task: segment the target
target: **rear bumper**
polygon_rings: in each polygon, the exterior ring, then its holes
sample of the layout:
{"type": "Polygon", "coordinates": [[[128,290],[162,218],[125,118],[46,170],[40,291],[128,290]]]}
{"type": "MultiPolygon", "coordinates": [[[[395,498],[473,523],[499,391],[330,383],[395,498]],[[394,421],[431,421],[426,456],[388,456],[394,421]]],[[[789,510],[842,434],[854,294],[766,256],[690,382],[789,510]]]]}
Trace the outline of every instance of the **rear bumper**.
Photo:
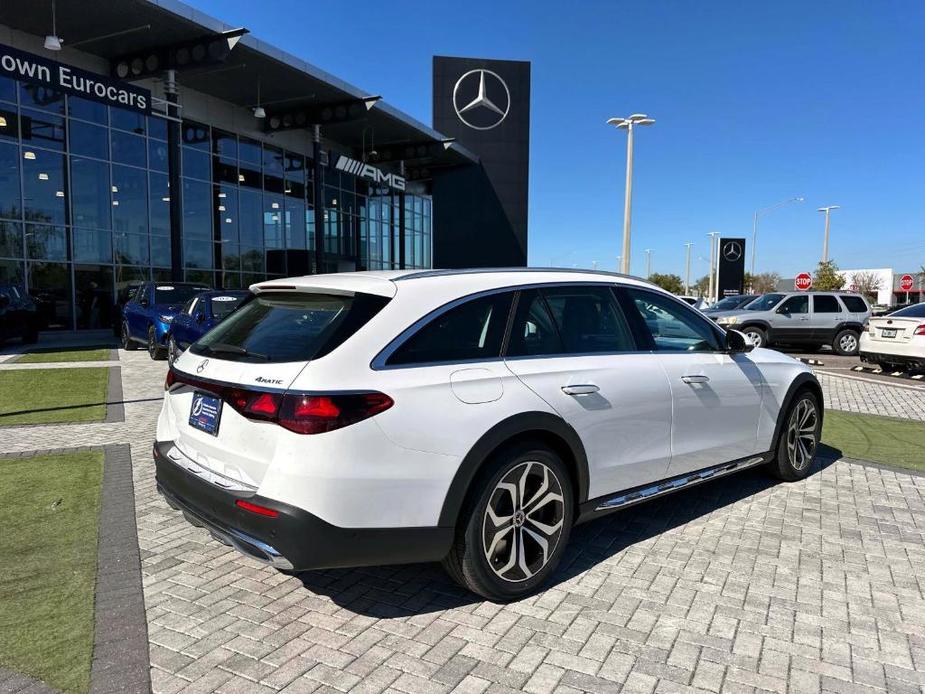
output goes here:
{"type": "Polygon", "coordinates": [[[901,354],[870,351],[868,350],[859,351],[859,356],[862,362],[877,364],[883,363],[912,366],[918,368],[925,368],[925,357],[905,355],[901,354]]]}
{"type": "Polygon", "coordinates": [[[156,469],[157,489],[172,507],[181,511],[192,524],[206,528],[219,540],[258,560],[277,568],[301,570],[439,561],[447,555],[452,543],[455,530],[451,527],[366,528],[346,528],[335,526],[302,509],[248,492],[224,489],[203,479],[169,459],[165,453],[174,445],[170,442],[156,442],[153,451],[156,469]],[[250,502],[277,511],[275,519],[255,514],[235,506],[236,499],[246,499],[250,502]]]}

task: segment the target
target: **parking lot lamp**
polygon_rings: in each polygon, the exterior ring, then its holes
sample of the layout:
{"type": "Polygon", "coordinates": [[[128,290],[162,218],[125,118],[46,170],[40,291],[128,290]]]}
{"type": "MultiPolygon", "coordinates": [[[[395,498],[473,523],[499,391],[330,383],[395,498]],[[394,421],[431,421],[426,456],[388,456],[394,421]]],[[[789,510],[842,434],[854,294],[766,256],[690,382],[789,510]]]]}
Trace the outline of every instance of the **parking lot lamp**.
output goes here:
{"type": "Polygon", "coordinates": [[[630,231],[632,188],[633,154],[633,138],[635,126],[640,125],[647,126],[652,124],[656,121],[645,114],[633,114],[625,118],[617,117],[608,119],[607,123],[616,127],[627,131],[627,158],[625,196],[623,240],[622,249],[622,273],[628,275],[630,271],[630,231]]]}
{"type": "Polygon", "coordinates": [[[822,257],[822,262],[827,262],[828,260],[829,237],[830,225],[830,213],[832,210],[839,209],[840,205],[832,205],[818,208],[818,212],[823,212],[825,216],[824,239],[822,257]]]}
{"type": "Polygon", "coordinates": [[[685,287],[685,294],[690,296],[690,276],[691,254],[691,250],[693,246],[693,242],[686,242],[686,264],[685,287]]]}
{"type": "Polygon", "coordinates": [[[756,269],[756,261],[757,239],[759,219],[761,216],[774,210],[791,203],[804,201],[804,197],[799,196],[782,201],[770,206],[756,210],[754,214],[753,221],[752,251],[751,260],[751,266],[750,273],[754,277],[756,269]]]}
{"type": "Polygon", "coordinates": [[[707,234],[710,240],[709,272],[708,289],[708,299],[712,302],[714,293],[715,266],[716,262],[716,239],[720,234],[717,232],[711,232],[707,234]]]}

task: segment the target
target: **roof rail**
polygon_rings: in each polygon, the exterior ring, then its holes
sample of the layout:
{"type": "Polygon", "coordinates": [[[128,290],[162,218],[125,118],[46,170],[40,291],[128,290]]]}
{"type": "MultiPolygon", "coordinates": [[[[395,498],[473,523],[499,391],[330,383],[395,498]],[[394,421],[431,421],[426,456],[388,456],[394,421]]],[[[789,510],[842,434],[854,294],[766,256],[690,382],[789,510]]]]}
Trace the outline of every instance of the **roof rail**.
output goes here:
{"type": "Polygon", "coordinates": [[[653,284],[642,278],[620,273],[598,270],[586,270],[574,268],[530,267],[495,267],[491,268],[440,269],[425,270],[414,272],[394,278],[396,282],[422,278],[472,274],[518,272],[528,273],[539,272],[550,272],[576,274],[590,274],[623,279],[631,279],[649,284],[653,284]]]}

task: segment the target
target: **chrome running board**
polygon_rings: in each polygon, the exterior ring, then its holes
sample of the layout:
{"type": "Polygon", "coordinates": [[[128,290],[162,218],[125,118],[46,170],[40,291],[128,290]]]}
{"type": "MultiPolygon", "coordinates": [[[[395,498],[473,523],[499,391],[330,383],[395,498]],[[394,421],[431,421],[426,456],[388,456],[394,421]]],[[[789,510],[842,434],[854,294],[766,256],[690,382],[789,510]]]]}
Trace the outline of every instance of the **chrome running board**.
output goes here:
{"type": "Polygon", "coordinates": [[[757,465],[765,461],[765,456],[756,456],[729,463],[726,463],[642,487],[629,490],[603,500],[594,508],[594,512],[609,511],[654,498],[712,479],[716,478],[757,465]]]}

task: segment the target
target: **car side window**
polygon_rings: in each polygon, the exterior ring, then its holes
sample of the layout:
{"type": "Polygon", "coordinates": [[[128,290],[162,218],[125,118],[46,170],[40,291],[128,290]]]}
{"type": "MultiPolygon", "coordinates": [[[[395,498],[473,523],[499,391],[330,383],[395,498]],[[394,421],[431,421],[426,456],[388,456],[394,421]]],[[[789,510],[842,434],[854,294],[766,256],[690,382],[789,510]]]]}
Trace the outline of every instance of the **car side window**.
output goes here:
{"type": "Polygon", "coordinates": [[[849,312],[856,313],[865,313],[869,310],[863,299],[857,296],[841,296],[840,298],[845,305],[849,312]]]}
{"type": "Polygon", "coordinates": [[[679,351],[696,352],[716,351],[721,350],[718,333],[706,320],[686,305],[660,293],[632,288],[625,288],[624,290],[645,326],[656,351],[675,352],[679,351]]]}
{"type": "Polygon", "coordinates": [[[386,361],[386,366],[435,363],[448,363],[499,358],[513,295],[510,291],[471,299],[438,315],[403,342],[386,361]]]}
{"type": "Polygon", "coordinates": [[[628,324],[609,287],[577,285],[543,288],[541,292],[555,321],[566,354],[581,354],[635,351],[637,347],[628,324]]]}
{"type": "Polygon", "coordinates": [[[792,315],[797,314],[807,314],[809,311],[809,297],[805,295],[801,296],[793,296],[786,300],[781,306],[779,310],[780,313],[792,315]]]}
{"type": "Polygon", "coordinates": [[[513,357],[530,356],[549,356],[563,353],[564,349],[556,326],[543,295],[535,289],[521,291],[505,356],[513,357]]]}
{"type": "Polygon", "coordinates": [[[813,309],[814,313],[840,313],[842,309],[834,295],[813,295],[813,309]]]}

